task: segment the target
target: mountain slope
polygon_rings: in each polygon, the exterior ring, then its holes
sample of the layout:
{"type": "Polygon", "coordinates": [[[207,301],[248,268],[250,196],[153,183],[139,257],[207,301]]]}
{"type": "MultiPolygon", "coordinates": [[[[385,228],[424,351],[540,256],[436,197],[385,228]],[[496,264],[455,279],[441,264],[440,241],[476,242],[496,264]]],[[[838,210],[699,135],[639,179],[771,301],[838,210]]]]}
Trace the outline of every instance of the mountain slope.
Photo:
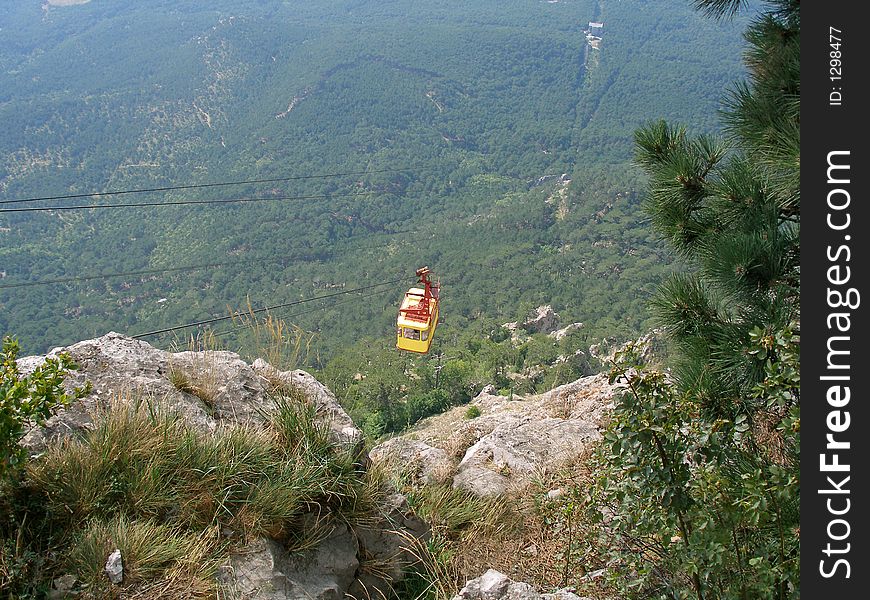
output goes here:
{"type": "MultiPolygon", "coordinates": [[[[491,2],[340,2],[323,5],[298,2],[128,3],[110,0],[44,10],[22,4],[1,18],[5,35],[0,45],[0,117],[8,126],[0,141],[0,199],[167,185],[391,169],[407,171],[135,196],[144,201],[248,197],[331,195],[327,198],[207,206],[0,214],[0,331],[19,334],[26,349],[41,349],[115,329],[136,333],[227,314],[227,307],[261,306],[310,297],[337,286],[348,288],[392,279],[428,262],[445,283],[444,309],[459,326],[480,314],[510,316],[521,303],[554,302],[558,309],[590,324],[595,332],[636,332],[645,320],[641,300],[670,262],[637,214],[639,175],[630,163],[630,131],[647,119],[666,114],[709,126],[723,85],[739,72],[739,25],[712,25],[675,0],[604,2],[491,2]],[[40,280],[233,262],[227,266],[52,286],[3,287],[40,280]],[[589,49],[584,31],[592,19],[606,21],[599,50],[589,49]],[[566,172],[571,184],[557,181],[566,172]]],[[[322,356],[330,356],[349,337],[386,335],[399,285],[391,293],[291,319],[321,334],[322,356]]],[[[245,341],[230,333],[225,340],[236,347],[245,341]]]]}

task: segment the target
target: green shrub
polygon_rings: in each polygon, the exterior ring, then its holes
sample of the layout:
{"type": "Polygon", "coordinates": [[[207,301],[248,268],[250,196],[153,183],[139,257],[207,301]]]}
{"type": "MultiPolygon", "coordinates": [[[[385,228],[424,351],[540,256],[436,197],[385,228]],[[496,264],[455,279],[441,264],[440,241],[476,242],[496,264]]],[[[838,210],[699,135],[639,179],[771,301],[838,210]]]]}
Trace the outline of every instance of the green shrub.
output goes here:
{"type": "Polygon", "coordinates": [[[464,415],[465,419],[473,419],[478,417],[481,415],[481,411],[479,407],[475,405],[472,405],[467,408],[464,415]]]}
{"type": "Polygon", "coordinates": [[[71,400],[87,393],[88,389],[77,389],[72,396],[64,392],[63,379],[69,370],[75,369],[76,365],[68,355],[62,353],[56,358],[49,358],[29,375],[22,376],[16,361],[20,347],[16,340],[5,337],[0,354],[0,478],[7,476],[10,471],[20,467],[26,455],[25,449],[19,446],[19,442],[26,433],[26,428],[35,425],[41,425],[59,408],[71,400]]]}
{"type": "Polygon", "coordinates": [[[629,390],[617,401],[598,456],[599,478],[593,491],[592,515],[600,520],[606,510],[612,513],[606,525],[603,545],[610,547],[619,583],[631,597],[657,597],[688,598],[789,598],[799,587],[799,358],[797,337],[789,329],[770,336],[754,331],[751,353],[768,355],[765,379],[752,393],[753,412],[733,419],[704,418],[694,397],[677,389],[664,374],[644,369],[633,349],[618,354],[619,361],[610,376],[627,384],[629,390]]]}

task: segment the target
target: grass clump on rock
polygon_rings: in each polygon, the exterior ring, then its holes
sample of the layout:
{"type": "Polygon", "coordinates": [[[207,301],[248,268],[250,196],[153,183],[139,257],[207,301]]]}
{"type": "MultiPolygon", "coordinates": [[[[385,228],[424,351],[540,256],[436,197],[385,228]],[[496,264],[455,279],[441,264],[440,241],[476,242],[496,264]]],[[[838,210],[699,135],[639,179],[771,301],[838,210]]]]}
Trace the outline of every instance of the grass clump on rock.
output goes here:
{"type": "Polygon", "coordinates": [[[339,518],[349,521],[365,518],[364,511],[373,506],[378,487],[372,484],[359,464],[356,451],[333,443],[327,426],[315,418],[315,409],[299,393],[287,393],[274,396],[274,409],[264,424],[225,425],[210,433],[195,428],[177,414],[138,399],[117,399],[108,409],[94,416],[94,428],[79,438],[69,438],[49,447],[41,457],[30,462],[17,499],[18,536],[35,552],[57,557],[53,564],[45,565],[45,583],[61,575],[75,576],[75,590],[87,597],[152,597],[150,590],[175,597],[205,598],[218,596],[215,572],[229,551],[262,536],[276,539],[291,550],[309,547],[323,532],[323,519],[339,518]],[[112,584],[104,572],[107,556],[119,548],[125,565],[122,583],[112,584]],[[318,515],[318,519],[303,518],[308,512],[318,515]]]}

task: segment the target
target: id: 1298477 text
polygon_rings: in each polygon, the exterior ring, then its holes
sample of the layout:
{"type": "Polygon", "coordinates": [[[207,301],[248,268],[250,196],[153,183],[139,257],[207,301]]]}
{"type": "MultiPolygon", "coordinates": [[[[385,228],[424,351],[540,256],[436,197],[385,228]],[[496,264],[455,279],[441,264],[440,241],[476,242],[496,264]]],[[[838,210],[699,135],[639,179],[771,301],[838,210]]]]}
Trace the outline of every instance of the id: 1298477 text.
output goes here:
{"type": "Polygon", "coordinates": [[[843,51],[840,46],[843,46],[842,31],[833,27],[829,27],[829,76],[831,83],[831,90],[829,94],[829,106],[841,106],[843,98],[843,88],[842,84],[843,74],[843,51]]]}

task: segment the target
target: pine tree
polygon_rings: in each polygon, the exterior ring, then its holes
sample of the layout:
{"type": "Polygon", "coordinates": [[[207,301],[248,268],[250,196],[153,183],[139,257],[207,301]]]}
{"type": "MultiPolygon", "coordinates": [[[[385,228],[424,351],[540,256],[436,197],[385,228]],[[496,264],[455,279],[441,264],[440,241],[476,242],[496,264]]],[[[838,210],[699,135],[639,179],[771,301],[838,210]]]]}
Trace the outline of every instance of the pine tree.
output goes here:
{"type": "MultiPolygon", "coordinates": [[[[708,416],[732,417],[748,410],[743,399],[764,377],[764,360],[749,352],[750,332],[758,326],[770,335],[799,319],[799,229],[800,207],[799,174],[799,1],[776,0],[771,11],[757,18],[747,30],[749,81],[737,85],[729,97],[724,115],[727,137],[721,141],[705,135],[690,139],[685,129],[658,122],[636,132],[637,159],[651,177],[647,207],[655,227],[664,234],[690,267],[690,271],[673,276],[661,289],[653,306],[678,350],[675,374],[683,389],[694,391],[708,416]]],[[[719,17],[733,14],[742,2],[738,0],[698,0],[697,6],[719,17]]]]}
{"type": "MultiPolygon", "coordinates": [[[[652,304],[674,347],[671,376],[646,369],[633,347],[619,354],[610,379],[627,383],[627,391],[616,404],[599,456],[603,472],[592,492],[595,507],[608,506],[611,516],[603,532],[612,553],[616,582],[629,598],[702,599],[799,598],[799,507],[800,501],[799,258],[799,1],[774,0],[769,11],[756,19],[746,32],[748,81],[734,87],[724,113],[725,137],[689,136],[686,129],[657,121],[636,132],[637,158],[650,177],[647,208],[655,227],[681,256],[687,268],[662,285],[652,304]]],[[[720,18],[735,14],[741,0],[696,0],[696,6],[720,18]]]]}

